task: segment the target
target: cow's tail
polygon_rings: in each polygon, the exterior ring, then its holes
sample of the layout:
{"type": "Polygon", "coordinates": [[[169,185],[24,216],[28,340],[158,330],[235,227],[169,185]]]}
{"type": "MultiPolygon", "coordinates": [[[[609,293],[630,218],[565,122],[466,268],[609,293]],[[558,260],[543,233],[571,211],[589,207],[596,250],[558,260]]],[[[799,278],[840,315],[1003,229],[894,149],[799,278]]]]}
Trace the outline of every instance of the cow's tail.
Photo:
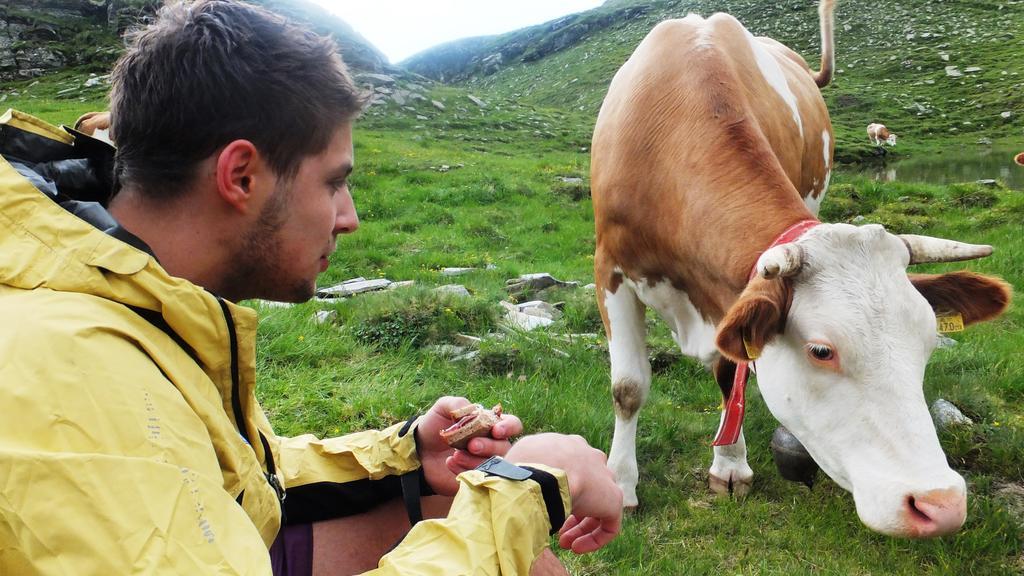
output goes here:
{"type": "Polygon", "coordinates": [[[821,0],[819,7],[821,46],[821,62],[820,69],[814,76],[814,81],[819,88],[826,86],[832,81],[834,70],[834,10],[835,0],[821,0]]]}

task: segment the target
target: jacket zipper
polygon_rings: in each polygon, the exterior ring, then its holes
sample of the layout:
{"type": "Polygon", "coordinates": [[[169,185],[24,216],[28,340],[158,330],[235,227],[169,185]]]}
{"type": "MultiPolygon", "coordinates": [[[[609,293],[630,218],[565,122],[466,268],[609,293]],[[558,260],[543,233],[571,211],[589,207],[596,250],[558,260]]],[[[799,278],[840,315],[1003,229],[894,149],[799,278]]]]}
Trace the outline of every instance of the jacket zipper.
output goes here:
{"type": "MultiPolygon", "coordinates": [[[[217,297],[227,324],[229,336],[231,363],[231,378],[232,382],[231,395],[231,402],[238,430],[240,434],[247,444],[252,445],[249,436],[241,404],[240,391],[240,372],[239,368],[237,335],[233,318],[225,301],[221,298],[217,297]]],[[[285,524],[285,512],[284,503],[286,496],[285,490],[276,473],[276,467],[271,449],[267,440],[261,431],[257,430],[264,451],[267,469],[264,473],[266,479],[275,492],[281,505],[282,523],[285,524]]]]}

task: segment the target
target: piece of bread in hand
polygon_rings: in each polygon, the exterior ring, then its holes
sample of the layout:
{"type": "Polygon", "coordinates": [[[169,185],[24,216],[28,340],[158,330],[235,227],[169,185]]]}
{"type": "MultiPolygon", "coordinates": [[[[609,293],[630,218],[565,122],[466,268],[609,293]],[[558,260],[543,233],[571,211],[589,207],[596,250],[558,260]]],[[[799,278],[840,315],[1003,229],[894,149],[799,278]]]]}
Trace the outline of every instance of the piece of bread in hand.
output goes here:
{"type": "Polygon", "coordinates": [[[479,404],[471,404],[450,412],[450,417],[456,422],[451,426],[439,432],[444,441],[455,449],[465,450],[469,442],[472,438],[489,436],[492,428],[501,418],[502,407],[499,403],[490,410],[479,404]]]}

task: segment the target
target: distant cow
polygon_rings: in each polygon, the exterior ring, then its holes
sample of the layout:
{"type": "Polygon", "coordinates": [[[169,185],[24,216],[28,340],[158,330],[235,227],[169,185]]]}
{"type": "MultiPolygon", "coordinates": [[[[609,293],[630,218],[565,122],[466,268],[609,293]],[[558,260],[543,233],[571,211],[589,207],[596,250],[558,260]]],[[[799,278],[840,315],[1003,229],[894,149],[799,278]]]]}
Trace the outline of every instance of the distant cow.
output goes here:
{"type": "Polygon", "coordinates": [[[867,134],[869,139],[877,146],[881,146],[883,142],[893,147],[896,143],[897,135],[889,131],[883,124],[877,123],[872,123],[867,126],[867,134]]]}
{"type": "Polygon", "coordinates": [[[104,140],[109,143],[114,142],[109,132],[110,128],[110,112],[89,112],[79,117],[74,126],[75,130],[98,139],[104,140]]]}
{"type": "Polygon", "coordinates": [[[774,40],[754,37],[732,16],[717,13],[706,20],[694,15],[657,24],[614,77],[599,113],[592,141],[592,191],[596,231],[595,274],[597,300],[608,340],[616,424],[608,462],[630,506],[637,506],[636,438],[639,412],[649,393],[652,375],[646,349],[645,306],[653,307],[670,326],[679,349],[711,368],[728,400],[708,479],[717,492],[744,494],[753,482],[737,414],[742,415],[742,374],[755,357],[759,390],[772,414],[800,440],[823,470],[839,485],[852,492],[860,519],[872,529],[891,535],[925,537],[955,532],[966,518],[965,480],[947,465],[921,390],[926,363],[937,342],[935,309],[959,312],[965,325],[999,316],[1009,303],[1010,291],[1002,280],[968,272],[908,276],[907,264],[975,258],[989,254],[992,248],[927,237],[889,234],[881,225],[820,224],[815,217],[829,180],[834,138],[820,88],[830,82],[833,69],[833,0],[824,0],[819,8],[822,40],[821,70],[814,74],[800,56],[774,40]]]}

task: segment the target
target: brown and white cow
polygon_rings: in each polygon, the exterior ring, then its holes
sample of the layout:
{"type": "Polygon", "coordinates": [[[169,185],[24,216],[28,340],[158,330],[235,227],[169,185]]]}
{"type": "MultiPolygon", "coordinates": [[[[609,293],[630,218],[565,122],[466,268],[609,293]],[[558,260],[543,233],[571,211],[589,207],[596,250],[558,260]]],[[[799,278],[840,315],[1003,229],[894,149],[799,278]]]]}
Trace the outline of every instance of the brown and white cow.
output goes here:
{"type": "MultiPolygon", "coordinates": [[[[833,140],[829,117],[818,87],[829,83],[833,68],[832,0],[821,4],[822,71],[814,74],[799,55],[772,39],[754,37],[732,16],[717,13],[706,20],[694,15],[657,24],[614,77],[598,117],[592,143],[592,190],[596,229],[595,271],[598,301],[608,338],[616,425],[608,462],[630,506],[637,505],[636,433],[639,412],[650,391],[651,371],[646,352],[645,305],[654,308],[670,326],[680,350],[709,366],[726,392],[737,364],[761,348],[756,370],[760,392],[773,415],[799,438],[824,471],[854,496],[860,519],[870,527],[886,534],[925,537],[957,531],[966,516],[965,481],[947,465],[924,399],[922,381],[928,359],[937,342],[935,308],[960,311],[965,325],[998,316],[1008,304],[1010,290],[1002,281],[966,271],[928,277],[906,274],[907,265],[917,262],[975,258],[990,253],[991,248],[926,237],[892,235],[879,225],[818,224],[792,243],[765,249],[793,224],[814,219],[830,176],[833,140]]],[[[736,444],[715,447],[709,482],[717,492],[748,492],[753,477],[741,433],[736,444]]]]}
{"type": "Polygon", "coordinates": [[[869,139],[877,146],[881,146],[883,142],[893,147],[896,143],[897,135],[889,131],[885,125],[878,123],[872,123],[867,126],[866,131],[869,139]]]}

